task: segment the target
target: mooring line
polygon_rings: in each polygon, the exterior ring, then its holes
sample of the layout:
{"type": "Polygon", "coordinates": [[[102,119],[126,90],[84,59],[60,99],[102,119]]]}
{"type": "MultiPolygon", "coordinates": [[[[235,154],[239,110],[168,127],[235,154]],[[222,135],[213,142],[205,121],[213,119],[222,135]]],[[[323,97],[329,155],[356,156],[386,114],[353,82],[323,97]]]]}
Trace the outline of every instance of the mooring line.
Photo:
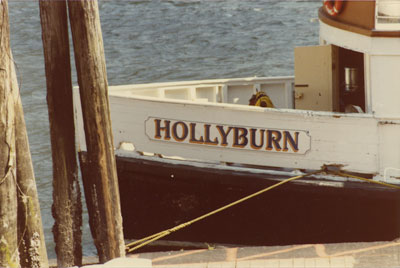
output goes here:
{"type": "Polygon", "coordinates": [[[126,251],[129,253],[134,251],[152,242],[162,238],[170,234],[186,227],[196,222],[206,218],[227,209],[250,199],[266,192],[282,185],[289,182],[302,178],[320,173],[325,171],[325,168],[320,170],[316,171],[286,179],[266,188],[238,200],[208,213],[201,216],[192,220],[171,228],[144,238],[133,242],[126,245],[126,251]]]}
{"type": "Polygon", "coordinates": [[[139,240],[133,242],[126,245],[126,251],[129,253],[134,251],[152,242],[160,239],[170,234],[186,227],[196,222],[206,218],[227,209],[250,199],[282,185],[289,182],[306,177],[324,172],[329,174],[356,179],[365,182],[372,183],[396,189],[400,190],[400,186],[361,177],[354,175],[344,173],[340,171],[333,171],[329,170],[327,166],[323,166],[321,170],[316,171],[293,177],[286,179],[252,194],[238,200],[201,216],[192,220],[171,228],[149,236],[139,240]]]}
{"type": "Polygon", "coordinates": [[[331,171],[327,170],[326,172],[334,175],[356,179],[362,181],[374,184],[376,184],[400,190],[400,186],[387,183],[381,181],[377,181],[372,179],[365,178],[358,176],[341,172],[342,171],[331,171]]]}

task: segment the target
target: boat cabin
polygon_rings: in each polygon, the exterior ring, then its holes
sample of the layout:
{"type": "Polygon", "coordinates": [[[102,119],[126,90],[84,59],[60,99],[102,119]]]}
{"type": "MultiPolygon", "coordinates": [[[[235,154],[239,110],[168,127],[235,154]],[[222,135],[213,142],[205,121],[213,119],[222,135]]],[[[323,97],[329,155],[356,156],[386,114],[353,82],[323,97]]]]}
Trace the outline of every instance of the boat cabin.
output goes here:
{"type": "MultiPolygon", "coordinates": [[[[318,170],[324,165],[336,165],[349,172],[361,173],[377,179],[399,183],[400,163],[400,1],[386,0],[370,1],[326,1],[319,10],[320,30],[320,46],[296,47],[294,77],[221,79],[117,86],[109,87],[111,113],[116,153],[123,156],[144,155],[161,156],[165,159],[183,159],[188,161],[226,164],[247,165],[295,170],[318,170]],[[265,92],[273,102],[275,108],[249,106],[249,99],[259,91],[265,92]]],[[[78,109],[77,115],[81,150],[85,150],[82,120],[78,109]]]]}
{"type": "MultiPolygon", "coordinates": [[[[398,118],[400,114],[400,107],[397,101],[400,91],[400,80],[396,71],[400,68],[400,50],[399,46],[400,36],[400,1],[376,0],[378,1],[344,1],[341,11],[336,16],[329,15],[324,7],[319,9],[320,29],[320,47],[312,49],[314,57],[326,53],[331,65],[329,69],[333,72],[326,79],[332,78],[328,82],[332,83],[331,89],[333,101],[332,106],[333,111],[345,112],[347,105],[357,105],[366,113],[373,114],[378,117],[391,118],[398,118]]],[[[299,47],[300,51],[309,49],[299,47]]],[[[303,90],[295,88],[301,94],[303,90]]]]}

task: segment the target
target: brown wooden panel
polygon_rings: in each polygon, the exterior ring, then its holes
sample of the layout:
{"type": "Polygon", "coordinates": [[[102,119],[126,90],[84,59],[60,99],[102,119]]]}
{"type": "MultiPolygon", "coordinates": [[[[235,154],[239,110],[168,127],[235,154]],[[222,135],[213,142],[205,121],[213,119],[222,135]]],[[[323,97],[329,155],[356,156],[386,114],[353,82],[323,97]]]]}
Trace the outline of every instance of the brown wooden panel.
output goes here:
{"type": "Polygon", "coordinates": [[[363,28],[368,29],[375,29],[375,1],[345,1],[343,7],[342,12],[338,15],[338,19],[345,23],[346,23],[363,28]]]}
{"type": "Polygon", "coordinates": [[[324,8],[322,8],[324,14],[334,20],[347,24],[354,26],[358,26],[358,27],[371,30],[374,29],[375,19],[375,1],[344,1],[341,13],[334,17],[330,16],[326,12],[324,8]]]}
{"type": "Polygon", "coordinates": [[[339,15],[334,17],[329,15],[322,6],[319,10],[319,19],[323,22],[331,26],[348,31],[357,33],[368,36],[377,37],[400,37],[400,31],[378,31],[374,30],[375,26],[375,1],[345,1],[343,6],[342,11],[339,15]]]}

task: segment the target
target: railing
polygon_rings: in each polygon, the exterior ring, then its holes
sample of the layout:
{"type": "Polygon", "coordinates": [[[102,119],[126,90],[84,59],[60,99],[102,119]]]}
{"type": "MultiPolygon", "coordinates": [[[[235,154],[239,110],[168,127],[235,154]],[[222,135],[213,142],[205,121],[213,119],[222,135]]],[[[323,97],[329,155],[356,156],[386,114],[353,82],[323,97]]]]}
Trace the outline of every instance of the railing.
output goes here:
{"type": "Polygon", "coordinates": [[[257,77],[243,78],[221,79],[175,82],[158,83],[118,86],[111,86],[109,93],[112,96],[130,97],[137,96],[171,99],[186,100],[201,102],[209,102],[239,104],[248,105],[248,102],[252,95],[258,91],[263,91],[267,93],[272,100],[275,106],[279,108],[294,108],[293,95],[293,91],[294,77],[257,77]]]}
{"type": "Polygon", "coordinates": [[[400,0],[376,0],[375,19],[375,30],[392,31],[396,31],[400,30],[400,0]]]}

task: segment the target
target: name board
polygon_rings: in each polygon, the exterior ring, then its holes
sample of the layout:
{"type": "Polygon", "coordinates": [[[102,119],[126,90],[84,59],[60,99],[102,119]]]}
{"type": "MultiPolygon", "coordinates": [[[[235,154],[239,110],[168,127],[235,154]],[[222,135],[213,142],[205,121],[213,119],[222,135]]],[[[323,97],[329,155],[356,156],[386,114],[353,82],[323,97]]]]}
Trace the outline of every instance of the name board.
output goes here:
{"type": "Polygon", "coordinates": [[[145,132],[149,139],[152,140],[174,143],[231,148],[257,151],[301,154],[305,154],[310,148],[311,139],[307,132],[303,130],[274,129],[255,127],[239,126],[211,123],[186,121],[180,120],[149,117],[145,123],[145,132]]]}

